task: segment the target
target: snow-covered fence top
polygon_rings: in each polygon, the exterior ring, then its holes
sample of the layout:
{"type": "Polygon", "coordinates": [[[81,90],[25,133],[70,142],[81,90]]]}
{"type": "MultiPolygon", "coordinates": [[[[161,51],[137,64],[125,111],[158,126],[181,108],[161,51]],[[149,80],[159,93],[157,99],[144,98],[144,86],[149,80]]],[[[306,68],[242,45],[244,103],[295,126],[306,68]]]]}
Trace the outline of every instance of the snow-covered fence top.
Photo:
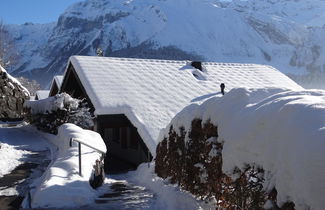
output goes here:
{"type": "Polygon", "coordinates": [[[274,187],[278,190],[277,201],[280,205],[289,200],[295,203],[295,209],[304,209],[308,207],[312,209],[323,209],[325,202],[324,198],[325,192],[325,110],[325,91],[321,90],[287,91],[279,89],[247,89],[241,88],[232,90],[223,97],[212,98],[200,105],[191,105],[187,107],[175,117],[167,128],[161,132],[159,139],[167,138],[171,126],[177,130],[182,126],[188,131],[191,127],[191,123],[195,118],[202,119],[202,123],[209,121],[218,127],[218,141],[223,143],[222,157],[223,161],[222,170],[231,176],[234,167],[244,168],[246,164],[256,165],[266,170],[264,186],[266,191],[271,191],[274,187]]]}
{"type": "Polygon", "coordinates": [[[24,113],[23,112],[23,103],[27,100],[29,99],[30,95],[28,90],[20,84],[20,82],[8,74],[4,68],[0,66],[0,118],[7,119],[18,118],[22,118],[24,113]]]}

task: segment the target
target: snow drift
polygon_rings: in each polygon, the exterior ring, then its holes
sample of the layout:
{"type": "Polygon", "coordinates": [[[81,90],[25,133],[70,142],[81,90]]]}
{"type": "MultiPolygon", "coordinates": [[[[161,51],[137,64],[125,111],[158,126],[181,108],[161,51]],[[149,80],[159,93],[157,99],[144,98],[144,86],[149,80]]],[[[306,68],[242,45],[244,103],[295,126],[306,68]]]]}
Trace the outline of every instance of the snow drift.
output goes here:
{"type": "MultiPolygon", "coordinates": [[[[16,147],[8,144],[6,143],[2,143],[0,140],[0,178],[7,174],[8,174],[18,166],[21,164],[21,160],[24,156],[25,155],[30,153],[29,151],[17,149],[17,145],[16,147]]],[[[1,192],[0,194],[1,196],[1,192]]]]}
{"type": "Polygon", "coordinates": [[[231,175],[235,167],[243,168],[246,164],[255,165],[262,168],[266,171],[265,175],[264,190],[269,191],[275,187],[278,192],[277,201],[280,206],[287,201],[291,201],[295,203],[297,209],[304,209],[308,206],[312,209],[322,209],[325,204],[323,197],[325,190],[325,179],[323,175],[325,171],[324,159],[325,141],[325,91],[318,90],[290,91],[283,89],[248,89],[241,88],[232,90],[223,97],[215,97],[208,100],[201,105],[190,105],[177,115],[166,129],[160,135],[160,140],[167,136],[171,126],[175,129],[182,127],[189,131],[193,119],[202,119],[202,124],[210,120],[213,124],[218,126],[218,141],[223,143],[222,156],[223,160],[222,171],[231,175]]]}
{"type": "Polygon", "coordinates": [[[94,202],[94,200],[97,195],[95,190],[90,186],[89,182],[92,172],[93,165],[96,160],[100,158],[100,154],[94,150],[82,145],[81,147],[82,155],[82,176],[79,176],[78,165],[78,148],[77,143],[73,143],[70,148],[70,138],[76,138],[86,142],[94,147],[99,148],[106,153],[106,146],[101,137],[98,133],[88,130],[84,130],[75,125],[67,123],[60,126],[59,131],[57,136],[51,135],[47,135],[50,142],[57,146],[58,150],[51,165],[44,174],[41,179],[41,182],[35,190],[31,192],[32,196],[32,208],[43,208],[54,207],[59,208],[63,207],[80,206],[94,202]]]}

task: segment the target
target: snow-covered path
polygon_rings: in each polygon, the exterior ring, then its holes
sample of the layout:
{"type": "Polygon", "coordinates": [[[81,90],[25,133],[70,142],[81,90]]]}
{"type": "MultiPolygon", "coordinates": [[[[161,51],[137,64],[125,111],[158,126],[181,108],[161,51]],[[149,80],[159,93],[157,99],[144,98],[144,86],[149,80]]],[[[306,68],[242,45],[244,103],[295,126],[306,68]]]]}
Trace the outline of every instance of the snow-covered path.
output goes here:
{"type": "Polygon", "coordinates": [[[154,193],[143,186],[139,186],[123,178],[122,176],[117,175],[111,178],[107,177],[103,186],[98,189],[99,193],[99,197],[95,201],[95,203],[90,205],[77,208],[78,210],[95,209],[124,209],[151,209],[155,201],[156,197],[154,193]]]}
{"type": "Polygon", "coordinates": [[[20,124],[16,126],[10,127],[4,126],[4,124],[0,124],[0,142],[8,144],[13,146],[17,146],[15,147],[20,150],[39,151],[43,151],[52,148],[54,148],[54,146],[49,144],[36,129],[31,126],[22,124],[20,124]]]}
{"type": "Polygon", "coordinates": [[[30,184],[36,179],[42,175],[47,166],[50,162],[50,149],[54,146],[49,145],[41,136],[37,131],[29,126],[19,125],[13,127],[9,127],[2,123],[0,126],[0,203],[1,209],[7,209],[18,208],[23,198],[30,188],[30,184]]]}

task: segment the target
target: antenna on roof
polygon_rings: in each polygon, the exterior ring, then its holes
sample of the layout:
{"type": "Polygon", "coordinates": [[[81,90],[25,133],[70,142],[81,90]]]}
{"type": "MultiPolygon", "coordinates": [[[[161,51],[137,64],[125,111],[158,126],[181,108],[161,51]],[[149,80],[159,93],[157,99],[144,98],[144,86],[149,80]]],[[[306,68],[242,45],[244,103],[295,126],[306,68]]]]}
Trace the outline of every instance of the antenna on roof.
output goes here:
{"type": "Polygon", "coordinates": [[[225,85],[226,84],[222,83],[220,85],[222,95],[226,94],[225,93],[224,91],[225,89],[225,85]]]}

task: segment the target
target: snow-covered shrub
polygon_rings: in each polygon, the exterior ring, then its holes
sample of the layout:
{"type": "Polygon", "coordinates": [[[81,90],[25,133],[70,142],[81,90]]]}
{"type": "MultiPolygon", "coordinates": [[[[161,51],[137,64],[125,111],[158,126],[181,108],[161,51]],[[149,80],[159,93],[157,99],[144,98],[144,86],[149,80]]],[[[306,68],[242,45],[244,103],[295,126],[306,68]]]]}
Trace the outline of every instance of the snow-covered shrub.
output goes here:
{"type": "Polygon", "coordinates": [[[177,133],[171,125],[168,138],[164,138],[157,147],[157,153],[155,167],[155,171],[157,175],[163,178],[169,178],[171,183],[176,183],[188,191],[202,199],[214,198],[217,202],[219,208],[226,209],[262,209],[267,199],[267,194],[263,189],[263,170],[254,166],[247,166],[242,172],[238,167],[233,171],[233,176],[229,176],[222,172],[222,152],[223,144],[218,141],[218,128],[209,121],[202,125],[202,120],[198,119],[194,119],[191,124],[191,128],[188,132],[182,126],[177,133]],[[188,136],[188,141],[184,141],[186,136],[188,136]]]}
{"type": "Polygon", "coordinates": [[[177,183],[186,190],[202,198],[214,197],[218,203],[217,208],[232,209],[323,209],[325,202],[323,198],[325,191],[324,177],[325,167],[324,163],[325,159],[324,151],[325,147],[325,90],[311,90],[293,91],[277,89],[250,89],[240,88],[232,90],[222,97],[214,97],[199,105],[190,105],[176,115],[166,129],[161,132],[160,139],[156,154],[156,173],[163,178],[167,178],[173,183],[177,183]],[[215,127],[216,130],[212,136],[205,127],[215,127]]]}
{"type": "Polygon", "coordinates": [[[81,127],[82,128],[89,129],[93,127],[93,118],[88,106],[86,100],[75,99],[66,93],[62,93],[42,100],[32,101],[26,101],[24,105],[27,109],[29,114],[26,116],[26,120],[37,127],[39,129],[48,133],[57,134],[57,130],[59,126],[65,123],[72,123],[81,127]]]}

